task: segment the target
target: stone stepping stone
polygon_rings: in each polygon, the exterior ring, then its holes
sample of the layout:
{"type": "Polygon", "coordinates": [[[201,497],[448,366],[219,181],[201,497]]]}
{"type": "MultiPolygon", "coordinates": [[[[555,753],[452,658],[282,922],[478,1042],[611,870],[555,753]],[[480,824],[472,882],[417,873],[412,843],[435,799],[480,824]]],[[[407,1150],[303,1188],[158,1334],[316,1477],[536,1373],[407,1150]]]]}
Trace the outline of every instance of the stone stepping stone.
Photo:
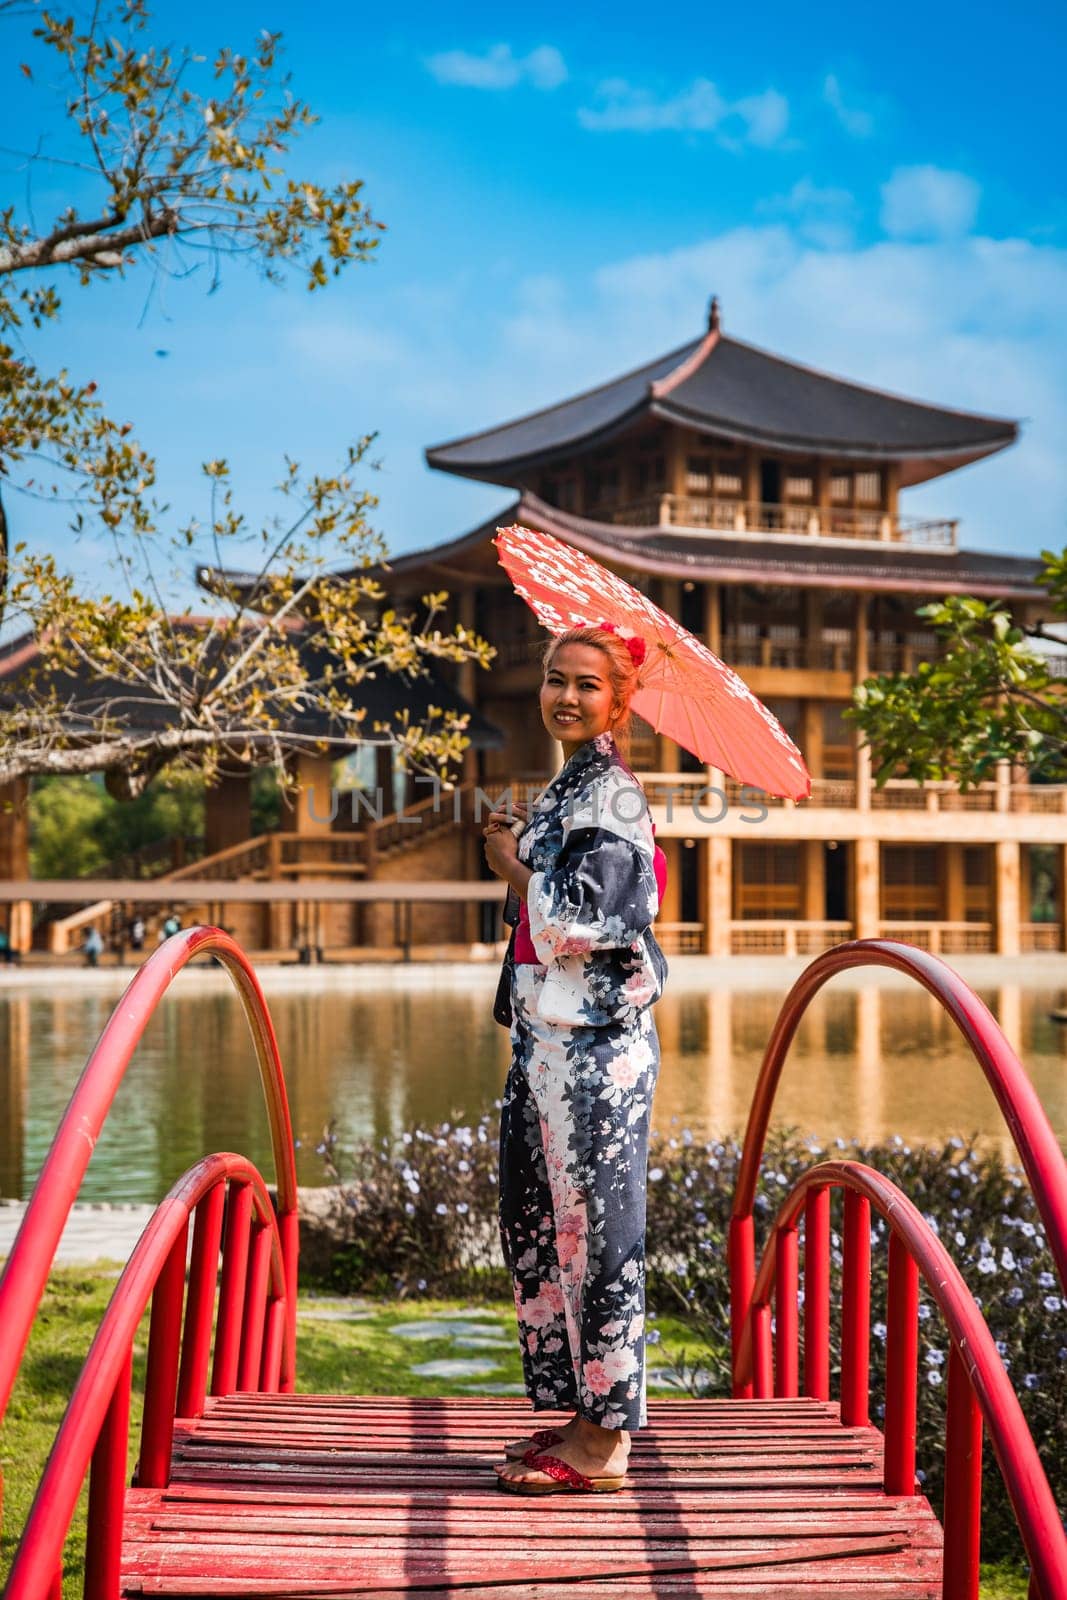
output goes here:
{"type": "Polygon", "coordinates": [[[491,1309],[482,1307],[464,1307],[454,1310],[440,1310],[429,1314],[433,1320],[449,1320],[460,1318],[466,1321],[472,1321],[476,1320],[498,1322],[499,1314],[491,1309]]]}
{"type": "Polygon", "coordinates": [[[442,1319],[397,1323],[390,1331],[398,1338],[425,1341],[436,1339],[468,1337],[503,1342],[508,1336],[502,1327],[493,1332],[483,1323],[453,1318],[442,1319]]]}
{"type": "Polygon", "coordinates": [[[374,1310],[355,1307],[344,1308],[332,1307],[298,1308],[298,1319],[331,1322],[359,1322],[373,1318],[376,1314],[374,1310]]]}
{"type": "Polygon", "coordinates": [[[496,1370],[496,1363],[469,1359],[446,1359],[431,1360],[415,1366],[410,1369],[414,1375],[437,1378],[476,1378],[496,1370]]]}
{"type": "Polygon", "coordinates": [[[504,1337],[491,1336],[487,1334],[482,1336],[457,1336],[452,1341],[458,1348],[469,1349],[489,1349],[498,1350],[510,1344],[504,1337]]]}

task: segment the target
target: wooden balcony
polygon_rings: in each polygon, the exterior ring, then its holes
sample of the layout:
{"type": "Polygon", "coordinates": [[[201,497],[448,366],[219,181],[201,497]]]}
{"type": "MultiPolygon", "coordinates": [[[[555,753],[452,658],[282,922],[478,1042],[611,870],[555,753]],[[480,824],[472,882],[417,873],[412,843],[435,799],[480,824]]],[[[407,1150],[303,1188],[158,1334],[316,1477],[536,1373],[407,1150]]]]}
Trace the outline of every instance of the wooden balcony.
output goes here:
{"type": "Polygon", "coordinates": [[[740,535],[768,535],[882,543],[898,543],[941,551],[956,549],[957,521],[893,517],[876,506],[869,509],[760,503],[662,493],[606,508],[592,508],[589,515],[621,525],[667,527],[686,532],[714,531],[740,535]]]}

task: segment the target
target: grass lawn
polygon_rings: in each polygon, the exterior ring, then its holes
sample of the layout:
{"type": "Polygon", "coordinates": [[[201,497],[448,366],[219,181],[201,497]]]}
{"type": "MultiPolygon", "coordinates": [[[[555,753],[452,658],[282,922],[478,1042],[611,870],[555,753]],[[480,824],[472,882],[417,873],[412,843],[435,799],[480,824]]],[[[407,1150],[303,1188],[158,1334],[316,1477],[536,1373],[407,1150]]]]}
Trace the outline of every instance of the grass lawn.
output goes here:
{"type": "MultiPolygon", "coordinates": [[[[508,1393],[521,1383],[521,1372],[511,1303],[422,1300],[415,1302],[378,1301],[302,1296],[299,1304],[298,1387],[304,1392],[429,1395],[508,1393]],[[487,1369],[476,1374],[465,1363],[477,1363],[487,1369]]],[[[0,1440],[4,1484],[0,1579],[6,1576],[17,1538],[87,1349],[114,1286],[116,1271],[103,1267],[56,1269],[38,1318],[0,1440]]],[[[669,1369],[673,1358],[700,1355],[700,1344],[680,1320],[662,1315],[655,1321],[662,1343],[649,1348],[650,1395],[678,1392],[653,1381],[656,1369],[669,1369]]],[[[1026,1579],[1014,1569],[983,1569],[982,1600],[1026,1600],[1026,1579]]],[[[64,1579],[64,1595],[80,1595],[85,1496],[70,1544],[64,1579]]],[[[143,1382],[144,1326],[135,1348],[135,1390],[143,1382]]],[[[139,1400],[135,1394],[133,1437],[139,1424],[139,1400]]]]}

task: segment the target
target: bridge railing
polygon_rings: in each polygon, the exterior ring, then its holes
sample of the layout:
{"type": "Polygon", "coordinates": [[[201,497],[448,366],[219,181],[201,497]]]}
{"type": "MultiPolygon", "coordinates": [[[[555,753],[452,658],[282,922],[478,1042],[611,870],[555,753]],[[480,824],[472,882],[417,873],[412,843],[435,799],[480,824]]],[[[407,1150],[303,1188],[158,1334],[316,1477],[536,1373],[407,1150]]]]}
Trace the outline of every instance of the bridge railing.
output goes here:
{"type": "Polygon", "coordinates": [[[839,945],[813,960],[797,980],[782,1006],[769,1041],[754,1092],[745,1136],[729,1231],[731,1314],[735,1396],[742,1397],[752,1391],[738,1373],[738,1353],[755,1282],[754,1210],[757,1186],[775,1093],[793,1040],[806,1009],[823,985],[838,972],[861,966],[884,966],[914,977],[941,1003],[968,1042],[999,1104],[1028,1177],[1062,1283],[1067,1284],[1067,1162],[1027,1073],[987,1007],[953,970],[931,954],[891,940],[862,940],[839,945]]]}
{"type": "MultiPolygon", "coordinates": [[[[137,972],[112,1014],[79,1079],[42,1168],[0,1282],[0,1421],[3,1417],[62,1233],[110,1107],[148,1022],[174,978],[194,957],[212,955],[226,968],[238,991],[250,1028],[266,1102],[272,1143],[277,1199],[276,1216],[284,1276],[288,1344],[294,1345],[298,1244],[297,1193],[294,1146],[284,1075],[275,1033],[260,985],[248,958],[234,940],[220,929],[199,927],[180,932],[165,942],[137,972]]],[[[282,1387],[293,1387],[290,1372],[282,1387]]]]}
{"type": "Polygon", "coordinates": [[[292,1389],[295,1357],[283,1247],[277,1219],[261,1176],[245,1158],[229,1153],[206,1157],[181,1178],[155,1212],[124,1269],[86,1359],[27,1518],[5,1591],[8,1600],[42,1600],[59,1593],[64,1547],[87,1470],[90,1477],[83,1593],[91,1600],[118,1600],[128,1458],[134,1338],[146,1309],[151,1304],[143,1410],[135,1483],[140,1487],[166,1487],[170,1480],[175,1419],[202,1416],[207,1394],[292,1389]]]}
{"type": "Polygon", "coordinates": [[[840,1420],[845,1427],[869,1427],[872,1207],[889,1229],[883,1478],[887,1495],[910,1496],[916,1493],[919,1276],[944,1318],[950,1342],[945,1441],[943,1600],[978,1600],[983,1429],[988,1432],[1031,1566],[1031,1594],[1035,1600],[1067,1600],[1067,1541],[1056,1503],[1016,1395],[991,1334],[958,1268],[915,1206],[888,1178],[856,1162],[827,1162],[810,1169],[794,1186],[775,1218],[741,1327],[734,1374],[738,1385],[756,1398],[808,1396],[828,1401],[830,1393],[831,1190],[844,1189],[841,1286],[840,1420]],[[803,1291],[801,1299],[798,1231],[803,1222],[803,1291]],[[803,1377],[800,1371],[801,1302],[803,1306],[803,1377]]]}

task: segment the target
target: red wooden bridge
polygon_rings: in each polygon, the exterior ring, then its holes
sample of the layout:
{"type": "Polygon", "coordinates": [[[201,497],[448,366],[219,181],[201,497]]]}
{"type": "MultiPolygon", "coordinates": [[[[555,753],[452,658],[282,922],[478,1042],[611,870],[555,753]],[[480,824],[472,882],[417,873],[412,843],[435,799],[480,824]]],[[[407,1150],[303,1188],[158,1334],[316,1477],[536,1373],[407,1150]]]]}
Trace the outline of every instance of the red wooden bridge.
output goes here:
{"type": "Polygon", "coordinates": [[[787,999],[768,1046],[749,1121],[730,1234],[734,1382],[732,1398],[653,1402],[648,1429],[636,1436],[627,1488],[616,1496],[521,1499],[499,1493],[492,1471],[504,1441],[530,1427],[526,1405],[504,1400],[316,1396],[296,1393],[297,1186],[286,1090],[272,1025],[255,975],[237,944],[217,929],[190,929],[161,946],[131,982],[82,1074],[46,1161],[0,1284],[0,1411],[7,1404],[66,1218],[109,1108],[149,1017],[179,970],[196,955],[217,955],[237,986],[252,1030],[273,1136],[276,1196],[242,1156],[210,1154],[182,1177],[154,1214],[120,1279],[88,1356],[25,1525],[5,1591],[11,1600],[52,1600],[60,1594],[65,1543],[86,1474],[90,1479],[84,1593],[98,1600],[126,1595],[526,1597],[775,1596],[777,1600],[976,1600],[984,1435],[991,1441],[1031,1566],[1031,1600],[1067,1600],[1067,1537],[1011,1383],[974,1299],[948,1254],[915,1207],[885,1176],[852,1161],[827,1162],[808,1170],[780,1206],[757,1269],[753,1221],[757,1179],[776,1085],[802,1013],[821,985],[845,967],[875,963],[909,973],[941,1001],[971,1045],[1007,1117],[1063,1280],[1067,1277],[1067,1166],[1026,1074],[986,1008],[939,960],[903,945],[878,940],[844,945],[812,962],[787,999]],[[946,1493],[943,1528],[917,1487],[915,1452],[919,1281],[940,1309],[950,1349],[945,1426],[946,1493]],[[869,1418],[872,1212],[885,1220],[889,1251],[884,1433],[869,1418]],[[830,1393],[831,1203],[842,1190],[841,1373],[830,1393]],[[128,1479],[132,1343],[150,1305],[145,1397],[133,1484],[128,1479]]]}

